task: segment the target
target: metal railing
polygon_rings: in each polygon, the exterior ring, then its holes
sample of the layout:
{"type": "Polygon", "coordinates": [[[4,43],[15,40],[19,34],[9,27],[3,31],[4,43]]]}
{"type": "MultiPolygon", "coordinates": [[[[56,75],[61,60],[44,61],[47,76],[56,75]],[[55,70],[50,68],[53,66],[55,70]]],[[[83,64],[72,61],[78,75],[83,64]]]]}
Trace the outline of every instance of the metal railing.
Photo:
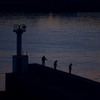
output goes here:
{"type": "Polygon", "coordinates": [[[25,31],[26,31],[26,25],[22,24],[14,24],[14,30],[16,31],[20,29],[20,30],[25,31]]]}

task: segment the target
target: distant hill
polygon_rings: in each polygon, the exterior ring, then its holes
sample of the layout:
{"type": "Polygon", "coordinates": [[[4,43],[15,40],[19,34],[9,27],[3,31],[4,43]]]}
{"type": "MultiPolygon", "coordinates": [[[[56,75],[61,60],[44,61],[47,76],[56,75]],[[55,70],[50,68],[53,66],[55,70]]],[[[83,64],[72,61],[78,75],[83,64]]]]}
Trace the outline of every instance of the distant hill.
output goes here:
{"type": "Polygon", "coordinates": [[[41,12],[71,12],[86,11],[100,11],[99,0],[0,0],[0,11],[26,11],[41,12]]]}

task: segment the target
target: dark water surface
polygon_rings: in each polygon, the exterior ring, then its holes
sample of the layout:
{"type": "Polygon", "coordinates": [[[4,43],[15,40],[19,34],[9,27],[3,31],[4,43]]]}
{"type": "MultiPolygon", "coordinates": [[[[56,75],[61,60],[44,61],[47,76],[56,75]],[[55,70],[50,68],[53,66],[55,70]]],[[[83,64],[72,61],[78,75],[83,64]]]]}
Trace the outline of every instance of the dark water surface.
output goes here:
{"type": "Polygon", "coordinates": [[[36,13],[2,13],[4,14],[0,14],[0,90],[4,90],[5,88],[5,73],[10,72],[12,72],[12,55],[16,55],[16,35],[13,31],[13,25],[18,23],[25,24],[27,27],[26,31],[23,35],[23,45],[22,50],[23,48],[23,52],[25,55],[27,51],[28,52],[29,58],[29,63],[37,63],[41,64],[41,58],[44,54],[46,56],[48,60],[46,63],[46,65],[53,68],[53,64],[55,60],[58,60],[58,69],[63,71],[68,72],[68,67],[71,62],[73,65],[72,73],[84,77],[100,82],[100,13],[64,13],[56,14],[48,13],[50,14],[36,13]]]}

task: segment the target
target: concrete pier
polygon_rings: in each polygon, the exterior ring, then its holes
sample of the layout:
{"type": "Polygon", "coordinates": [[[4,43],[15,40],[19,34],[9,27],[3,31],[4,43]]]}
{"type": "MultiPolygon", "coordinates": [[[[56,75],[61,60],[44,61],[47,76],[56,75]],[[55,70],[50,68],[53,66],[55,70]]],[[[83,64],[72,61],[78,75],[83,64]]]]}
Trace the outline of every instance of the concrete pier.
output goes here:
{"type": "MultiPolygon", "coordinates": [[[[62,71],[56,70],[53,69],[45,66],[42,66],[38,64],[29,64],[28,74],[12,73],[7,73],[6,76],[6,91],[5,93],[6,97],[7,97],[13,100],[16,98],[18,99],[21,97],[26,99],[41,100],[100,100],[100,83],[98,82],[93,81],[82,77],[67,73],[62,71]]],[[[5,100],[5,95],[4,98],[1,100],[5,100]]]]}

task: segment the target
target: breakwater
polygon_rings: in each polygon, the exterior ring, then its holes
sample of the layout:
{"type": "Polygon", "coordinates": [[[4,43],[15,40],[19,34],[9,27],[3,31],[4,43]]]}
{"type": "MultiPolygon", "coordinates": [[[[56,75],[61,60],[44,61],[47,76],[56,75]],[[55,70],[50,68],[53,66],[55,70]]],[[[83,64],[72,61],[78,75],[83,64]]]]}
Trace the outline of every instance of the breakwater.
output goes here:
{"type": "Polygon", "coordinates": [[[29,64],[29,66],[28,73],[26,74],[8,73],[6,75],[6,91],[4,92],[0,92],[0,96],[2,93],[2,100],[5,100],[6,97],[13,100],[14,98],[18,98],[21,96],[22,98],[26,98],[31,99],[38,100],[42,99],[47,100],[55,99],[56,100],[64,100],[68,99],[73,100],[73,99],[82,100],[99,100],[100,98],[99,93],[100,95],[100,83],[98,82],[93,81],[82,77],[67,73],[44,66],[42,66],[38,64],[29,64]]]}

